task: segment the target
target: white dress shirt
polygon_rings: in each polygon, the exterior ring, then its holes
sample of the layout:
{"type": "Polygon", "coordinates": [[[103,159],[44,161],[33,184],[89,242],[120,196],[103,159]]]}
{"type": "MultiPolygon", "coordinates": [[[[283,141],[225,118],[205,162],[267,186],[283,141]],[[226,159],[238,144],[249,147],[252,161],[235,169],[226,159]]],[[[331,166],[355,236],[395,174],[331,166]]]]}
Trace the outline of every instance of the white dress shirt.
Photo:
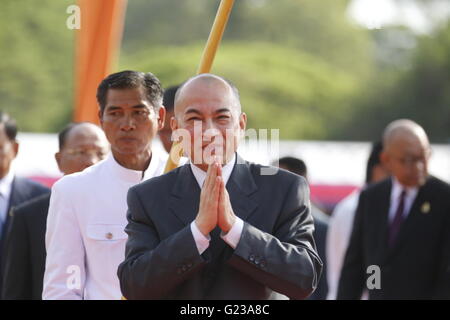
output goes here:
{"type": "Polygon", "coordinates": [[[406,192],[405,197],[403,216],[404,219],[406,219],[410,211],[418,192],[418,187],[406,187],[402,186],[398,180],[394,177],[392,180],[392,186],[390,202],[389,217],[390,224],[393,220],[397,211],[399,205],[400,199],[401,194],[403,190],[406,192]]]}
{"type": "Polygon", "coordinates": [[[3,230],[4,224],[6,221],[8,213],[8,207],[9,205],[12,188],[12,184],[14,179],[14,171],[12,167],[10,167],[10,169],[6,176],[5,176],[1,179],[0,180],[0,237],[2,236],[2,232],[3,230]]]}
{"type": "Polygon", "coordinates": [[[330,300],[335,300],[337,296],[338,284],[343,263],[353,227],[354,216],[357,208],[360,192],[360,190],[356,190],[338,203],[332,213],[330,220],[327,234],[326,251],[327,273],[328,290],[327,299],[330,300]]]}
{"type": "Polygon", "coordinates": [[[125,259],[125,247],[127,236],[124,230],[127,224],[126,214],[127,208],[126,196],[129,188],[145,180],[162,174],[164,169],[166,160],[153,150],[151,161],[143,176],[142,171],[130,170],[119,165],[111,154],[104,160],[86,169],[82,172],[66,176],[53,185],[47,222],[46,243],[47,254],[43,293],[43,299],[121,299],[121,294],[117,271],[118,265],[125,259]]]}
{"type": "MultiPolygon", "coordinates": [[[[243,228],[244,224],[243,220],[237,217],[231,229],[225,235],[222,231],[221,238],[234,249],[236,248],[242,233],[243,228]]],[[[204,236],[198,228],[194,220],[191,224],[191,230],[198,250],[201,255],[209,246],[210,236],[204,236]]],[[[225,187],[235,166],[236,158],[236,153],[233,157],[229,162],[223,166],[222,171],[222,176],[224,181],[225,187]]],[[[206,172],[189,162],[194,176],[201,189],[206,178],[206,172]]]]}

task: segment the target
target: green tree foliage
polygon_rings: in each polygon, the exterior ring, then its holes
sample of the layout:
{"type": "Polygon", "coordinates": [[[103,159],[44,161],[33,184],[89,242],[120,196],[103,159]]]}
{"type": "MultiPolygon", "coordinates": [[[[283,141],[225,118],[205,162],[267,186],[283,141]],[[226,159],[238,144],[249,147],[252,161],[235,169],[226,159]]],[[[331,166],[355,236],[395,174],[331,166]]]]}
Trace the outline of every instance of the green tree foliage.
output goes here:
{"type": "Polygon", "coordinates": [[[380,72],[372,79],[372,86],[361,92],[360,98],[355,101],[354,119],[360,119],[360,121],[349,120],[341,123],[341,127],[335,133],[340,138],[345,138],[357,135],[359,139],[370,139],[374,137],[379,137],[385,125],[389,122],[399,118],[410,118],[424,126],[432,141],[437,142],[450,142],[450,24],[439,29],[433,36],[423,36],[418,39],[418,45],[411,58],[409,68],[399,71],[390,69],[380,72]]]}
{"type": "MultiPolygon", "coordinates": [[[[266,43],[251,43],[234,42],[224,44],[217,55],[212,72],[233,80],[240,90],[241,100],[244,110],[249,116],[248,128],[279,128],[281,138],[290,139],[305,137],[312,139],[323,139],[328,137],[334,122],[341,118],[348,110],[349,104],[358,87],[356,79],[339,69],[314,56],[300,51],[266,43]]],[[[143,51],[123,58],[122,68],[151,71],[157,75],[166,86],[177,84],[195,74],[203,44],[179,47],[160,47],[143,51]]]]}
{"type": "Polygon", "coordinates": [[[74,1],[60,0],[2,0],[0,4],[0,110],[6,111],[16,118],[21,129],[28,131],[54,131],[60,129],[63,124],[70,120],[72,112],[73,80],[73,31],[67,29],[66,24],[67,15],[66,8],[74,1]]]}
{"type": "MultiPolygon", "coordinates": [[[[268,42],[282,46],[297,49],[313,55],[349,72],[365,76],[371,69],[371,50],[370,39],[367,32],[351,24],[347,18],[346,11],[347,0],[238,0],[234,5],[227,28],[224,35],[224,42],[232,41],[257,42],[268,42]]],[[[194,42],[205,42],[212,24],[220,1],[202,0],[134,0],[129,2],[123,47],[125,53],[138,51],[145,47],[150,47],[156,45],[185,45],[194,42]]]]}
{"type": "MultiPolygon", "coordinates": [[[[234,8],[212,71],[222,75],[236,83],[240,90],[244,109],[249,115],[249,128],[280,128],[282,139],[324,139],[371,140],[377,138],[388,121],[402,117],[415,119],[425,126],[434,141],[448,141],[450,124],[449,87],[450,28],[445,26],[430,36],[418,37],[407,30],[382,30],[370,32],[351,23],[346,14],[347,0],[236,0],[234,8]],[[417,45],[409,48],[410,40],[417,45]]],[[[76,0],[0,0],[0,109],[7,111],[16,117],[22,130],[31,131],[55,132],[72,118],[73,86],[74,32],[66,28],[66,8],[76,0]]],[[[166,86],[180,82],[195,73],[220,0],[129,0],[119,69],[130,68],[155,72],[166,86]]]]}
{"type": "MultiPolygon", "coordinates": [[[[212,71],[223,75],[236,83],[240,90],[244,108],[249,113],[249,126],[255,128],[281,128],[281,137],[285,139],[328,139],[336,124],[351,111],[351,101],[373,70],[369,33],[351,24],[345,14],[347,1],[337,0],[305,0],[301,1],[291,0],[268,1],[264,0],[241,0],[236,2],[212,71]]],[[[152,71],[159,76],[165,86],[185,80],[189,76],[194,75],[218,6],[219,1],[201,0],[157,0],[151,1],[137,0],[130,3],[124,37],[121,68],[127,68],[152,71]]]]}

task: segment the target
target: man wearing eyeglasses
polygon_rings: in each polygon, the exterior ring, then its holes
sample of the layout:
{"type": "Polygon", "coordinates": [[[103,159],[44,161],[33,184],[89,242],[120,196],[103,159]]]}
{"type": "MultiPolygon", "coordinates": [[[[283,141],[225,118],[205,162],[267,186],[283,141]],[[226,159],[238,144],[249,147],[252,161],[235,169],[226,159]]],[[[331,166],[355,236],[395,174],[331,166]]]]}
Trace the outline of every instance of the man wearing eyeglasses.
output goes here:
{"type": "Polygon", "coordinates": [[[339,281],[338,299],[359,299],[364,288],[368,290],[369,299],[450,299],[450,185],[428,174],[428,163],[430,155],[430,146],[428,138],[423,128],[413,121],[403,119],[392,122],[385,130],[381,160],[393,177],[370,186],[361,193],[354,221],[353,230],[339,281]]]}
{"type": "Polygon", "coordinates": [[[5,248],[5,240],[7,232],[10,226],[10,211],[15,207],[37,196],[48,193],[49,189],[38,183],[23,177],[16,176],[14,166],[14,161],[19,151],[19,143],[16,138],[18,131],[16,121],[4,112],[0,112],[0,291],[3,286],[2,281],[2,276],[5,259],[4,254],[5,248]]]}
{"type": "MultiPolygon", "coordinates": [[[[50,194],[45,194],[29,201],[19,206],[12,211],[11,218],[11,226],[8,233],[5,254],[5,261],[4,282],[2,298],[10,300],[26,299],[41,300],[45,263],[45,239],[46,223],[50,199],[50,194]]],[[[70,123],[58,134],[59,150],[55,156],[60,171],[65,175],[79,172],[104,159],[109,149],[109,145],[103,132],[98,126],[90,123],[70,123]]]]}
{"type": "Polygon", "coordinates": [[[53,186],[47,223],[46,241],[47,255],[42,299],[83,299],[108,300],[120,299],[122,295],[116,273],[119,263],[123,261],[127,236],[124,230],[127,223],[126,214],[127,209],[126,198],[129,188],[143,181],[162,174],[164,169],[166,160],[152,148],[152,140],[164,124],[165,110],[162,104],[162,90],[160,82],[153,74],[133,71],[124,71],[110,75],[102,81],[97,90],[97,99],[100,107],[99,114],[102,129],[111,145],[111,154],[103,161],[79,173],[64,177],[53,186]]]}

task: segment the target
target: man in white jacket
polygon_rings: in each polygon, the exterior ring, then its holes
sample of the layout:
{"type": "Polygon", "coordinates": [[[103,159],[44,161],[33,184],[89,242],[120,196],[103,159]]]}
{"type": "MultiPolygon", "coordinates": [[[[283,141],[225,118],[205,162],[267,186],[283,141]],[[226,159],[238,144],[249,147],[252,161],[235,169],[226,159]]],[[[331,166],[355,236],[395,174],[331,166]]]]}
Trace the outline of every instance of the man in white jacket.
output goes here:
{"type": "Polygon", "coordinates": [[[43,299],[118,299],[122,297],[117,276],[117,267],[123,261],[127,236],[124,229],[127,224],[126,213],[127,208],[126,199],[128,189],[142,181],[163,174],[165,159],[152,149],[152,141],[158,131],[164,124],[165,110],[162,104],[162,89],[159,81],[153,74],[133,71],[123,71],[109,76],[100,83],[97,93],[97,99],[100,107],[99,114],[101,125],[111,146],[111,154],[104,160],[81,172],[63,177],[52,188],[47,224],[46,241],[47,258],[44,278],[43,299]]]}

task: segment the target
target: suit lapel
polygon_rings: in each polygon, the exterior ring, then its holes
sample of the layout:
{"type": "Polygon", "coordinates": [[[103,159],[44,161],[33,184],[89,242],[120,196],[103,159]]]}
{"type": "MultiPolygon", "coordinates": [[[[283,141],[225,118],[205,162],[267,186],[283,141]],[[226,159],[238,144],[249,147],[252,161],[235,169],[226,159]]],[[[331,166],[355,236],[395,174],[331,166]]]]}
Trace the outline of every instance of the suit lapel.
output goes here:
{"type": "Polygon", "coordinates": [[[171,194],[169,206],[170,211],[185,225],[190,224],[195,218],[197,214],[199,206],[200,194],[201,190],[192,172],[189,164],[186,164],[180,168],[171,194]]]}
{"type": "Polygon", "coordinates": [[[390,251],[390,256],[396,253],[406,241],[409,235],[413,233],[414,229],[415,222],[420,215],[420,209],[421,205],[425,202],[427,195],[427,184],[419,189],[416,197],[411,207],[409,214],[403,222],[400,228],[397,238],[396,242],[390,251]]]}
{"type": "Polygon", "coordinates": [[[20,202],[21,195],[20,192],[21,188],[16,185],[19,184],[20,186],[20,181],[15,177],[12,183],[11,188],[11,192],[10,197],[7,208],[8,213],[10,209],[18,203],[20,202]]]}
{"type": "Polygon", "coordinates": [[[7,209],[4,224],[3,222],[1,237],[0,242],[4,242],[3,241],[6,235],[9,224],[10,216],[10,212],[11,208],[15,206],[19,203],[23,201],[22,198],[23,198],[22,191],[21,181],[16,177],[15,176],[11,186],[11,191],[9,200],[7,205],[7,209]]]}
{"type": "Polygon", "coordinates": [[[379,222],[381,233],[379,247],[383,253],[384,257],[386,257],[388,249],[389,225],[389,218],[390,198],[392,187],[392,180],[388,179],[386,183],[380,196],[379,201],[380,205],[378,214],[380,218],[379,222]]]}
{"type": "Polygon", "coordinates": [[[248,163],[246,162],[238,155],[237,160],[229,180],[226,186],[235,215],[243,220],[247,220],[256,209],[258,205],[257,201],[252,200],[251,195],[257,191],[257,187],[252,174],[248,163]]]}
{"type": "Polygon", "coordinates": [[[3,227],[6,228],[6,225],[7,227],[9,221],[10,213],[11,208],[24,201],[25,197],[25,190],[26,186],[16,177],[15,176],[11,186],[11,189],[10,198],[7,207],[7,212],[4,225],[3,227]]]}

